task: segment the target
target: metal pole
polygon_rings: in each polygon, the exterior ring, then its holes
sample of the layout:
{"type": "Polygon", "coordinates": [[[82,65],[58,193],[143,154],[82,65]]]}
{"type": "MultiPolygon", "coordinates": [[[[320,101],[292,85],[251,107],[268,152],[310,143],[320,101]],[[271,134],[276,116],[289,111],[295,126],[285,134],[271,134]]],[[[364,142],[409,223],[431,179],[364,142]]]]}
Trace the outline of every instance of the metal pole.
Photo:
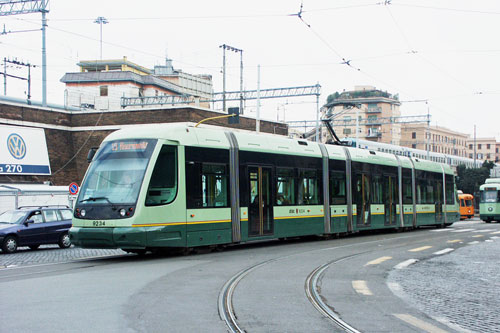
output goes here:
{"type": "Polygon", "coordinates": [[[4,94],[6,97],[7,93],[7,82],[6,80],[7,78],[6,69],[7,71],[6,62],[7,61],[5,57],[4,58],[4,74],[3,72],[4,80],[4,94]]]}
{"type": "Polygon", "coordinates": [[[27,96],[28,100],[28,104],[31,104],[30,100],[31,96],[31,81],[30,70],[31,66],[32,65],[28,64],[28,94],[27,96]]]}
{"type": "Polygon", "coordinates": [[[101,19],[99,23],[100,25],[100,60],[102,60],[102,29],[103,23],[101,19]]]}
{"type": "Polygon", "coordinates": [[[316,104],[317,108],[316,113],[316,142],[319,142],[319,95],[316,95],[316,104]]]}
{"type": "Polygon", "coordinates": [[[257,89],[257,103],[256,122],[256,132],[259,133],[260,131],[260,63],[258,66],[258,70],[257,89]]]}
{"type": "Polygon", "coordinates": [[[358,141],[359,131],[359,115],[358,117],[359,112],[359,108],[356,106],[355,105],[356,111],[356,137],[355,135],[356,140],[356,144],[357,146],[355,147],[359,147],[358,141]]]}
{"type": "Polygon", "coordinates": [[[242,115],[244,114],[243,105],[243,50],[240,50],[240,114],[242,115]]]}
{"type": "Polygon", "coordinates": [[[431,137],[430,130],[430,115],[429,106],[427,102],[426,102],[428,107],[427,122],[427,160],[431,159],[430,158],[430,135],[431,137]]]}
{"type": "Polygon", "coordinates": [[[46,4],[44,0],[44,3],[42,13],[42,106],[45,107],[47,106],[47,78],[46,53],[46,28],[47,24],[46,17],[46,10],[45,8],[46,4]]]}
{"type": "Polygon", "coordinates": [[[227,111],[226,110],[226,45],[224,44],[222,45],[223,51],[223,112],[227,111]]]}
{"type": "Polygon", "coordinates": [[[474,156],[474,168],[476,168],[476,125],[474,125],[474,142],[473,140],[474,144],[473,150],[474,156]]]}

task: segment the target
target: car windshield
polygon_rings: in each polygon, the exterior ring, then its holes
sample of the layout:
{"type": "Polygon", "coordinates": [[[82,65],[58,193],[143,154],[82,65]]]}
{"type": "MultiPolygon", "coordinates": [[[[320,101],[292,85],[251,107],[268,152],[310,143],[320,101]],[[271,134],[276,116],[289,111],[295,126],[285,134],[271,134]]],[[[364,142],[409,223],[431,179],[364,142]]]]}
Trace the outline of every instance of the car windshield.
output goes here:
{"type": "Polygon", "coordinates": [[[7,211],[1,214],[0,215],[0,223],[3,224],[17,224],[21,223],[24,219],[26,215],[26,212],[21,211],[11,210],[12,211],[7,211]]]}
{"type": "Polygon", "coordinates": [[[79,204],[95,203],[104,204],[114,204],[135,203],[138,197],[139,192],[147,166],[156,143],[156,140],[146,139],[133,139],[131,140],[124,140],[107,142],[99,150],[82,185],[78,201],[79,204]]]}

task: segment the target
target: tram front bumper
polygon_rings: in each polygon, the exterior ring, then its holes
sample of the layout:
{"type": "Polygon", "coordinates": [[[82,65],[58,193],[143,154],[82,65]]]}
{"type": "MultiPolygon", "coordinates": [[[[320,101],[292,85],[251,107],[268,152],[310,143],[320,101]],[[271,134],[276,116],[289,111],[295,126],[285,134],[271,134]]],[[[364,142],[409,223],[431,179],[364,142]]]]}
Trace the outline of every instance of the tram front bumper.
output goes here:
{"type": "Polygon", "coordinates": [[[117,248],[138,249],[142,249],[146,247],[146,235],[142,229],[143,228],[131,228],[115,227],[109,228],[101,227],[103,228],[81,227],[72,227],[69,232],[71,242],[76,246],[84,248],[117,248]]]}

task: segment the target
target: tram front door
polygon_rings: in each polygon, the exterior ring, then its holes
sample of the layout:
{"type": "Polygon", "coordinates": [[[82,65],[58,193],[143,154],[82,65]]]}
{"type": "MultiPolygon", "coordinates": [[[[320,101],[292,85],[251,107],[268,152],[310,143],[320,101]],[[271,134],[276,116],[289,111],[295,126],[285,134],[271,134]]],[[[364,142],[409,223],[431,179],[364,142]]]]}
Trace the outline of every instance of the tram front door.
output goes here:
{"type": "Polygon", "coordinates": [[[273,234],[273,205],[272,207],[273,198],[271,184],[272,169],[269,167],[263,167],[257,166],[248,168],[250,196],[250,205],[248,210],[249,214],[248,233],[249,236],[261,236],[273,234]]]}

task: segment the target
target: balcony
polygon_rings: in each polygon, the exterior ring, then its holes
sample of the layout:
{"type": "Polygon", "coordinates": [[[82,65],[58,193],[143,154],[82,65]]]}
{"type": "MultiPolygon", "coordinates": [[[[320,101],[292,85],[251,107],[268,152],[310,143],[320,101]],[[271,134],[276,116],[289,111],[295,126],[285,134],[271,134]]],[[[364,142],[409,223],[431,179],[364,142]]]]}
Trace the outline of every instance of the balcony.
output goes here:
{"type": "Polygon", "coordinates": [[[366,138],[381,138],[382,134],[383,133],[377,132],[369,132],[366,136],[366,138]]]}
{"type": "Polygon", "coordinates": [[[376,113],[380,113],[382,112],[382,108],[380,107],[371,107],[373,108],[368,108],[366,109],[366,113],[371,113],[369,114],[376,113]]]}

